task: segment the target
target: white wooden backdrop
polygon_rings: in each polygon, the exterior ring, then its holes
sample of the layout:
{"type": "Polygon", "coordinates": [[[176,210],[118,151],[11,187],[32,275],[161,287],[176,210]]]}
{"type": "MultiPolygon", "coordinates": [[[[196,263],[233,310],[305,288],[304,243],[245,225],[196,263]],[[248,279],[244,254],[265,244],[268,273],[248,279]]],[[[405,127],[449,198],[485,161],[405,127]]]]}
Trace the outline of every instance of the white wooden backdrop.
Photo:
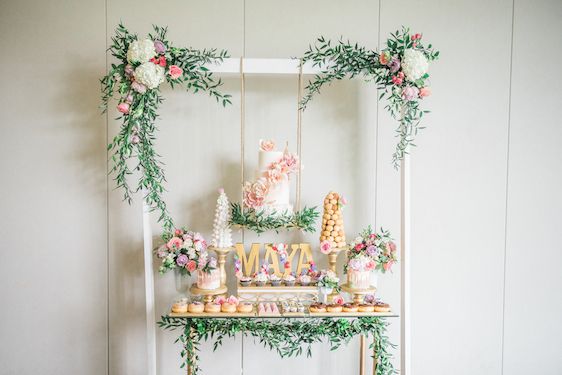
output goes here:
{"type": "MultiPolygon", "coordinates": [[[[300,55],[316,35],[345,36],[375,49],[390,31],[404,24],[422,32],[442,51],[442,59],[431,67],[434,95],[427,100],[432,110],[412,161],[412,279],[413,283],[412,362],[413,374],[558,374],[562,372],[560,345],[562,305],[555,292],[562,279],[557,266],[562,262],[561,245],[557,242],[562,154],[557,143],[562,134],[557,108],[562,99],[560,74],[562,5],[558,0],[524,1],[348,1],[223,1],[203,2],[173,0],[162,4],[144,0],[26,1],[0,3],[0,45],[6,56],[0,64],[2,88],[0,95],[0,169],[2,173],[0,293],[4,307],[0,313],[0,369],[7,374],[43,373],[136,374],[144,371],[144,307],[141,210],[139,202],[130,207],[122,203],[110,180],[106,185],[105,142],[116,132],[118,123],[97,114],[99,79],[105,69],[104,49],[115,25],[121,20],[134,31],[147,32],[152,23],[170,25],[170,38],[179,45],[225,47],[235,56],[283,57],[300,55]]],[[[324,190],[335,189],[352,197],[345,224],[353,229],[374,222],[398,233],[399,176],[389,164],[395,125],[377,101],[373,87],[357,82],[339,82],[314,100],[304,116],[303,155],[306,171],[303,181],[303,202],[320,202],[324,190]]],[[[216,187],[224,186],[230,196],[238,195],[239,158],[238,106],[218,110],[210,99],[165,89],[166,100],[161,109],[159,148],[167,164],[169,199],[176,220],[210,234],[216,187]]],[[[247,171],[255,165],[253,146],[259,138],[270,137],[295,143],[295,80],[285,78],[247,79],[247,171]]],[[[249,341],[228,343],[216,353],[203,352],[203,366],[211,373],[237,373],[243,361],[246,374],[256,374],[278,357],[249,341]]],[[[275,362],[271,374],[289,374],[305,368],[312,374],[350,373],[357,368],[356,341],[347,348],[332,354],[322,346],[314,348],[314,358],[275,362]]],[[[158,332],[158,373],[178,374],[178,348],[172,344],[175,334],[158,332]]],[[[164,313],[174,292],[171,275],[156,279],[157,314],[164,313]]],[[[382,294],[397,307],[399,273],[382,279],[382,294]]],[[[238,102],[238,80],[227,79],[225,87],[238,102]]],[[[398,327],[392,326],[391,338],[398,342],[398,327]]]]}

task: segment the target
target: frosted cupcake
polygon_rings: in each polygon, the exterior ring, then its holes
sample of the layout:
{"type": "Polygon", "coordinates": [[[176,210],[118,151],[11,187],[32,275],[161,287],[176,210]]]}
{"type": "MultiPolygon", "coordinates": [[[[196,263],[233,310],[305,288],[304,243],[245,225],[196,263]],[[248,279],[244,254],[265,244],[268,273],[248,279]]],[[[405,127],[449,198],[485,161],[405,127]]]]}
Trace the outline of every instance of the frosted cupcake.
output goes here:
{"type": "Polygon", "coordinates": [[[269,275],[267,273],[259,272],[254,278],[254,280],[256,284],[256,286],[265,286],[269,279],[269,275]]]}
{"type": "Polygon", "coordinates": [[[275,274],[273,274],[269,276],[269,280],[270,280],[272,286],[280,286],[281,282],[281,278],[275,274]]]}
{"type": "Polygon", "coordinates": [[[299,281],[300,285],[304,286],[308,286],[311,283],[312,279],[309,275],[305,274],[299,277],[299,281]]]}
{"type": "Polygon", "coordinates": [[[242,276],[244,277],[241,277],[239,281],[240,281],[241,286],[245,287],[250,286],[251,282],[252,282],[252,278],[247,276],[242,276]]]}
{"type": "Polygon", "coordinates": [[[296,281],[296,277],[291,274],[288,274],[283,277],[283,281],[286,286],[294,286],[296,281]]]}

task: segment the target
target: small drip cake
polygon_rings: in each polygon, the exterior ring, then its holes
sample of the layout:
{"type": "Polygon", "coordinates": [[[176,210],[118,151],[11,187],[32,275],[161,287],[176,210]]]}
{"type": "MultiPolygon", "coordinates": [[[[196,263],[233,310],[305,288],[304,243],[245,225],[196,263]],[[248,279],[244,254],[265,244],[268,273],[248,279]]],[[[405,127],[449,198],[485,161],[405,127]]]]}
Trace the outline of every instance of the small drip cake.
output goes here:
{"type": "Polygon", "coordinates": [[[363,271],[348,269],[347,274],[347,278],[349,287],[356,289],[366,289],[370,288],[370,277],[371,271],[363,271]]]}
{"type": "Polygon", "coordinates": [[[208,272],[206,272],[199,270],[197,272],[197,288],[204,290],[212,290],[220,288],[220,269],[213,269],[208,272]]]}

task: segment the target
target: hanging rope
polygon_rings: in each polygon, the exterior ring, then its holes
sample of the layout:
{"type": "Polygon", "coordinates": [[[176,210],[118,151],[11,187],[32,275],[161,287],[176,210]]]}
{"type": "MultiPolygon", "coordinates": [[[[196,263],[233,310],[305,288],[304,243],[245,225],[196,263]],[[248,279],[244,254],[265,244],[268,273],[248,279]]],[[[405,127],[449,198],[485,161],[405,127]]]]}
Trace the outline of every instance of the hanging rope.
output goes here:
{"type": "Polygon", "coordinates": [[[302,113],[301,104],[303,92],[303,64],[302,60],[299,60],[298,90],[297,111],[297,154],[299,157],[299,162],[297,178],[296,210],[300,212],[301,206],[301,198],[302,166],[301,162],[302,158],[302,113]]]}
{"type": "MultiPolygon", "coordinates": [[[[243,55],[240,59],[240,96],[241,94],[240,103],[240,131],[241,153],[240,155],[241,173],[240,177],[241,181],[241,202],[243,202],[244,194],[244,190],[243,190],[245,179],[244,160],[245,162],[245,84],[244,63],[244,59],[243,55]]],[[[242,243],[244,243],[244,230],[242,230],[242,243]]]]}

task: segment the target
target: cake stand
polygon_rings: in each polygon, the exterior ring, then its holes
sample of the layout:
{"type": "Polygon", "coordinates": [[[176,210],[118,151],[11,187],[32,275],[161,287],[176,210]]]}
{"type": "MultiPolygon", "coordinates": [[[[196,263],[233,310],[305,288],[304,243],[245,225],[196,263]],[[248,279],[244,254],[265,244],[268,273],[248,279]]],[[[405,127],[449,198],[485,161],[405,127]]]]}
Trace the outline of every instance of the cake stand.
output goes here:
{"type": "Polygon", "coordinates": [[[211,290],[202,289],[198,288],[196,284],[194,284],[190,289],[191,294],[195,295],[199,295],[203,296],[203,299],[205,303],[212,302],[214,298],[212,297],[220,295],[225,295],[227,292],[227,288],[225,285],[221,285],[219,288],[211,290]]]}
{"type": "Polygon", "coordinates": [[[218,256],[218,263],[220,271],[220,285],[225,287],[226,283],[226,278],[227,278],[225,269],[226,257],[230,251],[234,250],[235,248],[233,246],[224,248],[220,247],[208,246],[208,250],[214,251],[218,256]]]}
{"type": "Polygon", "coordinates": [[[340,287],[344,291],[352,295],[353,295],[353,302],[358,304],[363,303],[363,302],[365,295],[370,294],[374,294],[376,290],[377,289],[373,286],[363,289],[353,288],[348,285],[350,284],[345,284],[340,287]]]}

